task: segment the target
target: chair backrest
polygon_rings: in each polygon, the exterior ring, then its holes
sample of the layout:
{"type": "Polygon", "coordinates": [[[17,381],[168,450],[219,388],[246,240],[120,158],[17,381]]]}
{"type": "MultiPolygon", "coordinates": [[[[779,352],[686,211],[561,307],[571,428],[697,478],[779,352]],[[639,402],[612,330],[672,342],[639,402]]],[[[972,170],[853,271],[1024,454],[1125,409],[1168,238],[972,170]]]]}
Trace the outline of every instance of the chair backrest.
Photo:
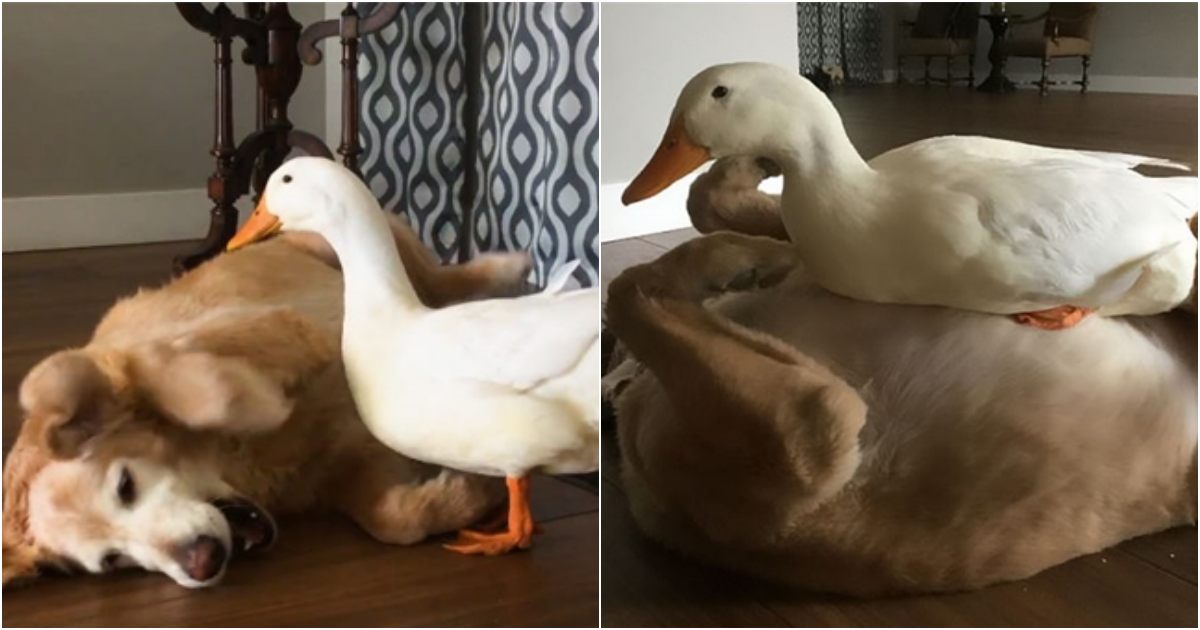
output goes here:
{"type": "Polygon", "coordinates": [[[920,3],[911,36],[915,38],[938,38],[971,39],[975,38],[978,30],[979,3],[920,3]]]}
{"type": "Polygon", "coordinates": [[[1100,5],[1099,3],[1068,3],[1050,3],[1047,10],[1044,35],[1048,37],[1055,35],[1057,25],[1057,37],[1075,37],[1088,40],[1092,39],[1100,5]]]}

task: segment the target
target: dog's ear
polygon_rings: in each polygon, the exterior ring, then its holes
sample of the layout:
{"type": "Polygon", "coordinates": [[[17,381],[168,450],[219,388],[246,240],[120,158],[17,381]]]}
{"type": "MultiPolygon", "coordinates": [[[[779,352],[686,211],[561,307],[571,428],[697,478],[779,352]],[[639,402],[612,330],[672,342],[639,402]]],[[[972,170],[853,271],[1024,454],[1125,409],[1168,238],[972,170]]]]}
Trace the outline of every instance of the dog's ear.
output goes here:
{"type": "Polygon", "coordinates": [[[4,458],[3,481],[3,583],[5,587],[38,576],[45,560],[44,551],[34,542],[29,529],[29,492],[32,481],[50,460],[50,455],[40,442],[40,435],[32,431],[37,428],[27,424],[22,429],[15,442],[4,458]]]}
{"type": "Polygon", "coordinates": [[[78,350],[69,350],[54,354],[35,366],[25,378],[20,389],[20,402],[26,416],[26,421],[51,453],[60,458],[69,458],[78,455],[86,443],[100,433],[114,419],[116,402],[112,383],[89,356],[78,350]]]}
{"type": "Polygon", "coordinates": [[[40,560],[39,555],[35,549],[25,545],[20,541],[11,544],[6,534],[3,544],[3,586],[6,588],[29,580],[38,576],[40,560]]]}
{"type": "Polygon", "coordinates": [[[294,403],[293,397],[337,358],[336,336],[290,308],[236,310],[207,320],[203,325],[169,344],[146,345],[132,353],[133,383],[162,415],[178,423],[197,429],[210,429],[237,433],[270,431],[278,427],[290,416],[294,403]]]}
{"type": "Polygon", "coordinates": [[[243,358],[223,356],[201,351],[173,351],[167,348],[158,348],[137,353],[135,383],[144,399],[162,416],[171,421],[193,429],[245,433],[269,431],[281,425],[291,414],[293,403],[281,385],[243,358]]]}

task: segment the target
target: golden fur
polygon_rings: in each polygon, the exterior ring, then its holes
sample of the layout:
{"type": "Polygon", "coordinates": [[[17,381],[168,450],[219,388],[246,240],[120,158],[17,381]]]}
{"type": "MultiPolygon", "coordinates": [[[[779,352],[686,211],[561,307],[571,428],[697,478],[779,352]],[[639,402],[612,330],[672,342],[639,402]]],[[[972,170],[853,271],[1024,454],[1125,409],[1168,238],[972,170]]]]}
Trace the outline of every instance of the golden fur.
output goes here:
{"type": "MultiPolygon", "coordinates": [[[[341,277],[328,244],[313,234],[292,234],[217,258],[160,288],[140,291],[112,306],[85,347],[57,352],[32,369],[20,388],[25,421],[4,466],[4,583],[33,576],[44,566],[106,570],[100,558],[110,548],[126,563],[163,571],[188,586],[204,585],[168,566],[185,533],[204,526],[219,534],[229,529],[210,523],[220,515],[207,501],[233,495],[278,513],[330,510],[342,511],[380,541],[405,544],[471,524],[503,498],[503,486],[495,480],[443,470],[397,455],[373,439],[357,419],[340,364],[341,277]],[[174,536],[133,527],[136,510],[124,509],[96,497],[108,497],[116,464],[175,494],[172,511],[195,511],[192,525],[175,524],[174,536]]],[[[392,225],[407,269],[423,299],[432,305],[514,292],[529,269],[524,254],[485,255],[466,265],[440,267],[406,226],[397,221],[392,225]]],[[[162,513],[145,516],[154,524],[174,518],[162,513]]]]}
{"type": "MultiPolygon", "coordinates": [[[[610,329],[634,356],[608,375],[605,389],[615,395],[625,487],[635,519],[650,536],[703,561],[804,588],[859,595],[968,589],[1020,578],[1139,535],[1196,522],[1196,318],[1182,311],[1146,318],[1090,318],[1072,330],[1049,332],[1022,327],[1004,318],[937,308],[869,304],[835,296],[807,282],[795,248],[783,241],[721,231],[683,244],[650,263],[628,269],[611,283],[606,310],[610,329]]],[[[736,207],[722,209],[722,225],[736,228],[736,207]]],[[[762,233],[762,206],[755,207],[753,231],[762,233]]]]}

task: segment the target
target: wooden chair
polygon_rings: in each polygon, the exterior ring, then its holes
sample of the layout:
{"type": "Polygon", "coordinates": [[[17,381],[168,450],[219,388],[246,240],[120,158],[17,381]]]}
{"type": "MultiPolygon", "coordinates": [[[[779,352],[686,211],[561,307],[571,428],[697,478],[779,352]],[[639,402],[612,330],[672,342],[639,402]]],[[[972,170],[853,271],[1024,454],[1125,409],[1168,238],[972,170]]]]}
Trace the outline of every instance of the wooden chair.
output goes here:
{"type": "Polygon", "coordinates": [[[915,21],[903,21],[909,27],[908,32],[902,32],[896,45],[898,79],[904,82],[903,61],[905,57],[919,56],[924,58],[924,69],[923,84],[928,86],[932,82],[944,83],[949,87],[953,82],[966,81],[969,87],[974,84],[974,63],[978,25],[979,3],[920,3],[915,21]],[[966,56],[968,61],[968,75],[964,77],[954,77],[951,72],[952,58],[966,56]],[[945,77],[930,77],[930,62],[933,57],[945,57],[945,77]]]}
{"type": "Polygon", "coordinates": [[[1027,23],[1046,20],[1041,37],[1014,38],[1008,41],[1006,47],[1009,57],[1041,58],[1042,71],[1040,80],[1032,83],[1039,86],[1040,94],[1045,95],[1052,84],[1079,84],[1081,93],[1086,93],[1088,86],[1088,69],[1093,49],[1093,36],[1100,3],[1050,3],[1046,12],[1018,23],[1027,23]],[[1079,81],[1050,81],[1047,76],[1051,59],[1061,57],[1080,57],[1082,62],[1082,75],[1079,81]]]}

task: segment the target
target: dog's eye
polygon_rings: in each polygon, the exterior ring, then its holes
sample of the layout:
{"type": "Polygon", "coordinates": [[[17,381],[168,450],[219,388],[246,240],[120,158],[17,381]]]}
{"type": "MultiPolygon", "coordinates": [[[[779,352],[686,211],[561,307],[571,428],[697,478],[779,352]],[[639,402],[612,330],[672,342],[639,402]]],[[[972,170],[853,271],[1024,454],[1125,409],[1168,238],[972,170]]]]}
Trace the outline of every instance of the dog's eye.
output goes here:
{"type": "Polygon", "coordinates": [[[286,184],[286,183],[290,183],[292,180],[292,176],[288,175],[284,175],[282,178],[282,182],[286,184]]]}
{"type": "Polygon", "coordinates": [[[713,90],[711,94],[713,98],[719,99],[725,97],[729,92],[728,88],[724,86],[718,85],[713,90]]]}
{"type": "Polygon", "coordinates": [[[111,571],[117,569],[122,559],[122,555],[116,551],[109,551],[102,557],[100,565],[102,571],[111,571]]]}
{"type": "Polygon", "coordinates": [[[123,505],[128,506],[133,503],[136,497],[136,487],[132,476],[127,468],[123,468],[121,474],[117,489],[118,498],[123,505]]]}

